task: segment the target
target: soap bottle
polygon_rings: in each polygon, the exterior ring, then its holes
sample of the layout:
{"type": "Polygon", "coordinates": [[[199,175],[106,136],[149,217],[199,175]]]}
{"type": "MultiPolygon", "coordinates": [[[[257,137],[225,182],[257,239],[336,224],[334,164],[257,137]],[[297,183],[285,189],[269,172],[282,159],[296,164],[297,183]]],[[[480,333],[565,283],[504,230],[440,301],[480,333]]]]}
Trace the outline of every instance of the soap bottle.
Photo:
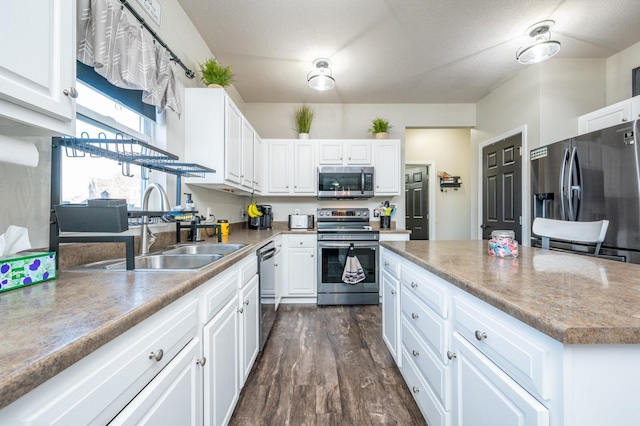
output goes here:
{"type": "Polygon", "coordinates": [[[195,209],[195,205],[191,197],[192,197],[192,194],[190,193],[184,193],[187,197],[186,201],[185,202],[185,211],[194,211],[195,209]]]}

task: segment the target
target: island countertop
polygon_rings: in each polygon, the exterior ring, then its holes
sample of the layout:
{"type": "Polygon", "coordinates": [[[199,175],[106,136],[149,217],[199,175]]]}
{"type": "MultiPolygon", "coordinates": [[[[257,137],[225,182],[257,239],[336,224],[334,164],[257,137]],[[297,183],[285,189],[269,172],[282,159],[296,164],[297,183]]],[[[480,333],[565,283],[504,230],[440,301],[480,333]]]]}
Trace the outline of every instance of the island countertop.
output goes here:
{"type": "Polygon", "coordinates": [[[512,259],[497,258],[487,254],[487,241],[414,241],[381,242],[382,246],[396,253],[493,306],[564,344],[640,344],[640,265],[626,263],[580,255],[520,246],[518,258],[512,259]]]}

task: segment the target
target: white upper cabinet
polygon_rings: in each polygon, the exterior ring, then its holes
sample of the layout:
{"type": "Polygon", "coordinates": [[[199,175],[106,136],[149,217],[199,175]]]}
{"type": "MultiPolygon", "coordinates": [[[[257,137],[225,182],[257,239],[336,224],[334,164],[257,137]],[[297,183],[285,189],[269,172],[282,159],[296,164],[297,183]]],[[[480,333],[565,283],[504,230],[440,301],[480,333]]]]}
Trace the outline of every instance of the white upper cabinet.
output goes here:
{"type": "Polygon", "coordinates": [[[204,178],[187,178],[186,183],[238,193],[244,195],[253,191],[256,172],[254,160],[262,161],[254,156],[254,145],[257,134],[224,89],[204,88],[186,88],[185,93],[185,157],[187,162],[197,163],[216,170],[216,173],[207,173],[204,178]]]}
{"type": "Polygon", "coordinates": [[[267,144],[268,154],[268,194],[295,195],[314,195],[317,193],[316,182],[317,171],[315,165],[315,142],[311,142],[295,140],[269,140],[267,144]]]}
{"type": "Polygon", "coordinates": [[[627,122],[640,118],[640,95],[636,97],[619,102],[581,116],[578,119],[578,134],[580,135],[627,122]]]}
{"type": "Polygon", "coordinates": [[[372,165],[372,140],[323,140],[318,142],[319,156],[319,165],[372,165]]]}
{"type": "Polygon", "coordinates": [[[266,164],[266,151],[262,140],[257,133],[254,133],[253,152],[253,161],[254,167],[253,171],[254,187],[254,192],[259,194],[263,192],[264,188],[265,180],[265,169],[264,165],[266,164]]]}
{"type": "Polygon", "coordinates": [[[13,134],[54,135],[75,135],[75,58],[75,2],[66,0],[39,0],[26,2],[12,1],[3,3],[3,12],[0,16],[0,37],[3,41],[0,61],[0,124],[21,123],[28,126],[3,126],[5,132],[13,134]]]}
{"type": "Polygon", "coordinates": [[[374,157],[375,170],[374,171],[375,187],[374,191],[376,196],[381,195],[385,196],[400,195],[401,183],[401,175],[400,140],[376,140],[374,143],[375,152],[374,157]]]}

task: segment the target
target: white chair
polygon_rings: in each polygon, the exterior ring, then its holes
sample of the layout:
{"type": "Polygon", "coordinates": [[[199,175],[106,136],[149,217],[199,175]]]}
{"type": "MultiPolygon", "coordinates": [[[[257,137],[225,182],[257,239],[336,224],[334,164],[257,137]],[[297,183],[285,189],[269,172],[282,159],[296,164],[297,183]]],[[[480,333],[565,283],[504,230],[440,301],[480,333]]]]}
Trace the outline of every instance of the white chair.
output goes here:
{"type": "Polygon", "coordinates": [[[533,222],[532,231],[534,234],[542,238],[542,249],[549,249],[549,239],[583,243],[596,243],[595,256],[598,256],[603,241],[605,237],[609,222],[608,220],[604,220],[589,222],[565,221],[536,217],[533,222]]]}

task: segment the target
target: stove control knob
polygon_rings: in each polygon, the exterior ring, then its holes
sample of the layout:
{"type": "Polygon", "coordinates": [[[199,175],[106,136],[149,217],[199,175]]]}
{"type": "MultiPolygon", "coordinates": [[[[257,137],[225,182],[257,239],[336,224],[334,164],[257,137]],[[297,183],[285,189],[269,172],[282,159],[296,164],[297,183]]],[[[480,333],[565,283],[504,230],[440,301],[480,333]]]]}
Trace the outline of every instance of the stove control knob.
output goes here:
{"type": "Polygon", "coordinates": [[[361,212],[357,211],[359,212],[356,212],[356,215],[359,216],[361,215],[361,212]]]}
{"type": "Polygon", "coordinates": [[[366,212],[363,212],[363,216],[368,216],[369,212],[368,211],[364,211],[366,212]]]}

